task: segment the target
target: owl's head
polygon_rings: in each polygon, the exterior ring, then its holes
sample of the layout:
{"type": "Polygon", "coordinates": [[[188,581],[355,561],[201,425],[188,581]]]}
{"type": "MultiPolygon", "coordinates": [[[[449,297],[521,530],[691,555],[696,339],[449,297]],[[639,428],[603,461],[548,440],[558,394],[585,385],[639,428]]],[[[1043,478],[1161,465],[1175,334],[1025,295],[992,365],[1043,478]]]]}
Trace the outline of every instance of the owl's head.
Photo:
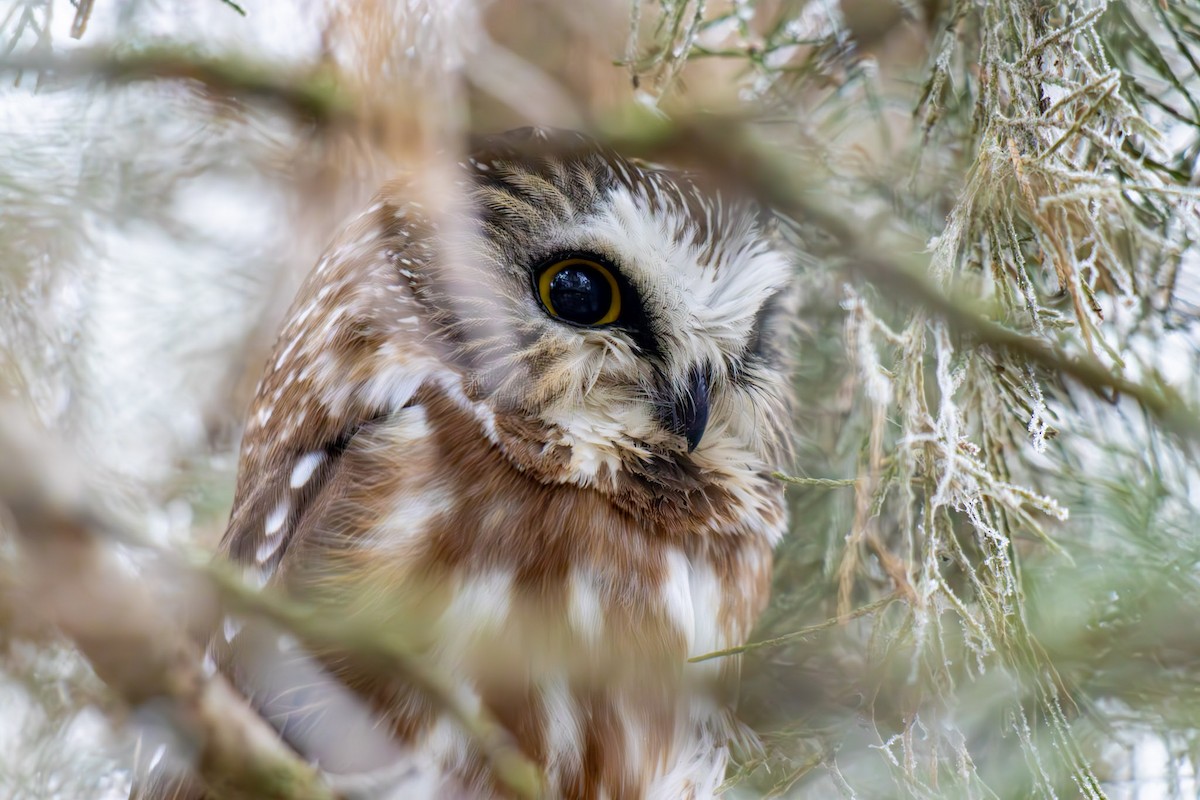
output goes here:
{"type": "Polygon", "coordinates": [[[335,454],[362,426],[395,412],[432,387],[474,415],[479,429],[516,467],[546,483],[570,483],[609,492],[646,507],[715,487],[729,497],[762,493],[766,475],[788,452],[793,270],[769,214],[748,199],[686,175],[629,161],[581,134],[524,129],[486,140],[458,167],[456,201],[437,213],[415,200],[412,182],[391,183],[324,256],[299,294],[258,394],[243,447],[243,474],[288,469],[307,453],[335,454]]]}
{"type": "MultiPolygon", "coordinates": [[[[773,217],[749,199],[699,182],[697,178],[632,162],[578,133],[524,129],[486,140],[460,166],[465,209],[456,224],[438,231],[438,250],[423,272],[410,271],[416,298],[428,308],[433,332],[467,376],[467,394],[492,408],[500,437],[535,445],[534,467],[553,468],[554,478],[603,487],[621,473],[643,475],[662,483],[664,476],[758,470],[777,462],[787,449],[790,333],[795,314],[790,292],[793,268],[780,246],[773,217]]],[[[530,448],[508,447],[512,453],[531,453],[530,448]]]]}

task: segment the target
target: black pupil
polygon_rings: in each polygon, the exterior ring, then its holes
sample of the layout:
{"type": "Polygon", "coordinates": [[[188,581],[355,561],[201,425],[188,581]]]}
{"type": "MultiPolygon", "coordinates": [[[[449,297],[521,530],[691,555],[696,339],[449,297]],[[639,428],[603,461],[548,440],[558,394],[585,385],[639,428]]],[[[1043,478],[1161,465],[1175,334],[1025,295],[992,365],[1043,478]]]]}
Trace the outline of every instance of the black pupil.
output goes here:
{"type": "Polygon", "coordinates": [[[612,290],[610,284],[596,268],[585,265],[572,265],[559,270],[551,279],[549,286],[549,298],[556,313],[566,320],[580,324],[595,324],[605,317],[612,305],[612,290]]]}

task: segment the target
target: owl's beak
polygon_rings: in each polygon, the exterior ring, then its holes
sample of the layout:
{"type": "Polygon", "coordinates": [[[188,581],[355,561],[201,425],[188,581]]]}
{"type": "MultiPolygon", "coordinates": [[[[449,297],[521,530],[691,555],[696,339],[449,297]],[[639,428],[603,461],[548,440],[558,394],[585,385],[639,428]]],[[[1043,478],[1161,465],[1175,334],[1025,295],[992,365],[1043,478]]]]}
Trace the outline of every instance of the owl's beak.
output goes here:
{"type": "Polygon", "coordinates": [[[695,369],[691,374],[687,384],[681,391],[677,391],[672,401],[664,410],[667,423],[672,433],[685,437],[688,453],[694,451],[704,434],[708,422],[710,398],[707,372],[701,369],[695,369]]]}

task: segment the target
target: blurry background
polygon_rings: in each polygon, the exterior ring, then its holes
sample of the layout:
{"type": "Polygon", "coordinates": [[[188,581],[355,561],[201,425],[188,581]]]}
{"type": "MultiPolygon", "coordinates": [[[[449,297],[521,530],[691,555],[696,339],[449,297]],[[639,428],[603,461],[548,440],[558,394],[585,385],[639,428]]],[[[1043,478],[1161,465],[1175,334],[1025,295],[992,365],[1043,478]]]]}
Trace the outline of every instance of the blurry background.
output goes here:
{"type": "MultiPolygon", "coordinates": [[[[715,165],[776,199],[794,224],[804,291],[792,534],[777,554],[776,596],[755,640],[803,633],[746,654],[742,708],[764,742],[729,775],[732,797],[1192,797],[1200,792],[1200,472],[1196,464],[1200,281],[1197,155],[1200,150],[1200,6],[1190,2],[908,2],[904,0],[610,0],[354,0],[338,3],[261,0],[0,0],[0,374],[6,423],[58,444],[29,473],[78,472],[106,513],[151,546],[199,555],[216,547],[230,506],[242,416],[291,295],[334,231],[391,175],[426,165],[471,134],[533,123],[588,128],[657,161],[715,165]]],[[[0,798],[123,798],[136,748],[130,714],[66,642],[21,625],[27,610],[13,602],[0,616],[0,798]]],[[[15,544],[0,538],[0,566],[19,571],[15,544]]],[[[121,546],[130,570],[145,569],[136,549],[121,546]]]]}

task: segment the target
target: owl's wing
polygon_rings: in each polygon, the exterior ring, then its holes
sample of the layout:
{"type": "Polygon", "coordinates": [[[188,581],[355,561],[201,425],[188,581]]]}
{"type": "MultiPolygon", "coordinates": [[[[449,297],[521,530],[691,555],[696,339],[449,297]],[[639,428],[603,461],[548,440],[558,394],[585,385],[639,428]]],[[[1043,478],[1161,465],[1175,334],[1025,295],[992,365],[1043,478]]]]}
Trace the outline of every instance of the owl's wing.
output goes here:
{"type": "Polygon", "coordinates": [[[246,565],[250,578],[269,582],[312,504],[337,473],[350,442],[408,405],[421,386],[435,375],[446,377],[447,368],[428,342],[427,316],[415,293],[421,291],[415,261],[427,253],[428,226],[394,198],[403,194],[403,184],[386,186],[373,205],[349,226],[325,253],[298,294],[252,403],[243,442],[233,512],[221,547],[233,561],[246,565]]]}
{"type": "MultiPolygon", "coordinates": [[[[395,201],[404,186],[386,185],[374,204],[337,238],[301,287],[252,402],[240,456],[238,484],[222,551],[243,568],[249,581],[263,585],[281,580],[289,551],[302,539],[344,486],[363,484],[363,445],[382,430],[397,431],[423,384],[458,380],[428,344],[427,317],[415,293],[420,291],[418,263],[429,232],[412,210],[395,201]]],[[[258,710],[300,754],[338,772],[365,772],[383,765],[403,769],[404,756],[380,729],[366,705],[284,632],[254,621],[227,617],[213,631],[206,657],[232,680],[258,710]]],[[[152,800],[205,797],[203,790],[172,764],[161,764],[135,787],[134,797],[152,800]]]]}

